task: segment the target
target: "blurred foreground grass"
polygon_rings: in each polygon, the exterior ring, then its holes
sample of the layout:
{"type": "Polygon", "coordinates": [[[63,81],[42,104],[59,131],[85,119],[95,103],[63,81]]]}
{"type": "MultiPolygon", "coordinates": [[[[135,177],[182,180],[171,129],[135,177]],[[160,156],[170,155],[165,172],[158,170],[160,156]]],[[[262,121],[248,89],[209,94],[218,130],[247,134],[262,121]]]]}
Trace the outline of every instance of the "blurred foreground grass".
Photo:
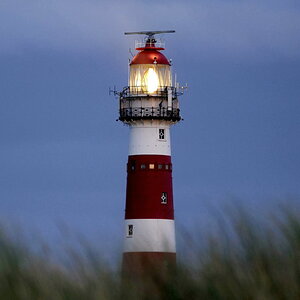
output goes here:
{"type": "Polygon", "coordinates": [[[24,300],[47,299],[55,300],[66,299],[74,300],[81,299],[179,299],[300,299],[300,227],[299,214],[290,210],[278,216],[273,218],[271,222],[266,222],[258,226],[253,218],[241,211],[226,218],[226,226],[220,225],[218,232],[207,236],[204,241],[199,243],[196,237],[190,238],[187,242],[191,256],[186,262],[180,260],[176,267],[172,266],[164,273],[159,271],[150,273],[147,278],[125,279],[121,280],[120,272],[110,269],[93,250],[87,247],[84,252],[78,253],[74,251],[68,252],[68,264],[61,264],[31,250],[26,246],[26,242],[20,242],[0,230],[0,299],[7,300],[20,299],[24,300]],[[204,246],[194,246],[200,244],[204,246]]]}

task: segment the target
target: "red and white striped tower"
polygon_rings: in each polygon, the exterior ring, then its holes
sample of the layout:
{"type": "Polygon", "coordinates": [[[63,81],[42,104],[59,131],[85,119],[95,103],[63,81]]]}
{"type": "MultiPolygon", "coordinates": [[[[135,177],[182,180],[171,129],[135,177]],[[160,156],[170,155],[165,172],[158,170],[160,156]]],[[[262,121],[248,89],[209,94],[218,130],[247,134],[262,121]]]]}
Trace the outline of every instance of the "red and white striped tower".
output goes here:
{"type": "MultiPolygon", "coordinates": [[[[159,51],[165,49],[154,38],[154,34],[167,33],[165,31],[157,32],[134,32],[124,34],[143,34],[148,36],[143,43],[138,43],[136,48],[139,52],[134,56],[129,65],[129,85],[119,93],[120,107],[120,114],[119,119],[130,127],[129,154],[127,168],[127,183],[124,238],[123,269],[126,273],[146,268],[145,264],[154,266],[166,262],[175,262],[176,254],[172,181],[172,174],[170,126],[181,120],[178,102],[179,88],[175,82],[173,86],[170,67],[172,63],[159,51]]],[[[170,33],[175,31],[166,31],[170,33]]]]}

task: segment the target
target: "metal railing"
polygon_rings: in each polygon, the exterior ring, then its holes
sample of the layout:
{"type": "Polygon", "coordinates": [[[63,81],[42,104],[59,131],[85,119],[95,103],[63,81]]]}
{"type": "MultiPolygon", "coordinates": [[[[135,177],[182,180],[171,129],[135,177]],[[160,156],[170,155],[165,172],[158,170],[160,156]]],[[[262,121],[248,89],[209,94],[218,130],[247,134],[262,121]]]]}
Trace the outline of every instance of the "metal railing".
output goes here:
{"type": "Polygon", "coordinates": [[[124,98],[137,97],[144,97],[148,96],[155,97],[167,97],[168,95],[168,89],[171,89],[173,98],[177,98],[179,96],[183,94],[183,91],[174,87],[163,86],[159,86],[155,92],[151,93],[148,92],[146,86],[128,86],[123,88],[123,89],[119,94],[120,96],[124,98]]]}
{"type": "MultiPolygon", "coordinates": [[[[162,39],[155,39],[157,40],[153,43],[149,43],[151,44],[148,43],[148,44],[152,47],[163,48],[165,48],[165,41],[162,39]]],[[[143,40],[135,40],[135,48],[144,48],[146,45],[147,44],[147,39],[143,40]]]]}
{"type": "Polygon", "coordinates": [[[136,107],[134,108],[121,108],[120,111],[120,115],[119,119],[123,121],[124,120],[145,119],[161,119],[166,120],[179,121],[181,118],[180,113],[180,109],[176,108],[168,109],[164,107],[160,108],[156,107],[136,107]]]}

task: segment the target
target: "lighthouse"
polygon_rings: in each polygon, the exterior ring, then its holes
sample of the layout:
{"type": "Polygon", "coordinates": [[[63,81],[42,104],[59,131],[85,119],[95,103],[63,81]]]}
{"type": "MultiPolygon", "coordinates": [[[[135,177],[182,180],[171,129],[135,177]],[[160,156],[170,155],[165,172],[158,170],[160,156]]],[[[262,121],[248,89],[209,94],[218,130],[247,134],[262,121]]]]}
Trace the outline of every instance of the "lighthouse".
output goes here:
{"type": "Polygon", "coordinates": [[[163,54],[164,44],[154,36],[164,33],[172,33],[176,31],[148,31],[146,32],[127,32],[126,35],[133,34],[140,34],[146,36],[144,40],[136,43],[137,54],[129,61],[129,72],[128,85],[120,92],[115,92],[119,97],[119,120],[129,126],[129,152],[128,156],[124,238],[123,270],[130,273],[143,270],[151,266],[162,266],[176,261],[176,249],[174,219],[174,205],[173,200],[171,146],[170,127],[181,120],[178,97],[183,91],[172,78],[171,67],[171,61],[163,54]]]}

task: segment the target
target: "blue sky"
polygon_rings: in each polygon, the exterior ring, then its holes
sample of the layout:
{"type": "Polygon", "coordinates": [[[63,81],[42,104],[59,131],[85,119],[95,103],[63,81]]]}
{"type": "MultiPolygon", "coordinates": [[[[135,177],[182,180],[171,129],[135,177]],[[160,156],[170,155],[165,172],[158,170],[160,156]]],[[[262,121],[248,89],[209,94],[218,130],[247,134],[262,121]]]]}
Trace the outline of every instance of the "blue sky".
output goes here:
{"type": "Polygon", "coordinates": [[[280,202],[298,202],[300,193],[300,138],[300,83],[300,1],[163,1],[105,1],[89,0],[33,1],[3,0],[0,4],[0,89],[0,217],[2,221],[21,225],[24,231],[38,232],[47,240],[54,240],[61,223],[99,243],[105,242],[114,248],[120,247],[124,211],[128,138],[128,129],[117,121],[118,101],[108,94],[108,89],[114,85],[120,89],[127,84],[128,49],[134,47],[134,37],[123,36],[124,31],[175,29],[176,34],[162,36],[166,39],[166,56],[173,59],[173,70],[182,84],[188,83],[189,89],[181,100],[182,114],[185,120],[172,129],[175,204],[177,223],[181,226],[193,226],[198,223],[205,228],[214,216],[208,212],[212,207],[220,208],[233,201],[240,202],[255,214],[270,210],[280,202]]]}

